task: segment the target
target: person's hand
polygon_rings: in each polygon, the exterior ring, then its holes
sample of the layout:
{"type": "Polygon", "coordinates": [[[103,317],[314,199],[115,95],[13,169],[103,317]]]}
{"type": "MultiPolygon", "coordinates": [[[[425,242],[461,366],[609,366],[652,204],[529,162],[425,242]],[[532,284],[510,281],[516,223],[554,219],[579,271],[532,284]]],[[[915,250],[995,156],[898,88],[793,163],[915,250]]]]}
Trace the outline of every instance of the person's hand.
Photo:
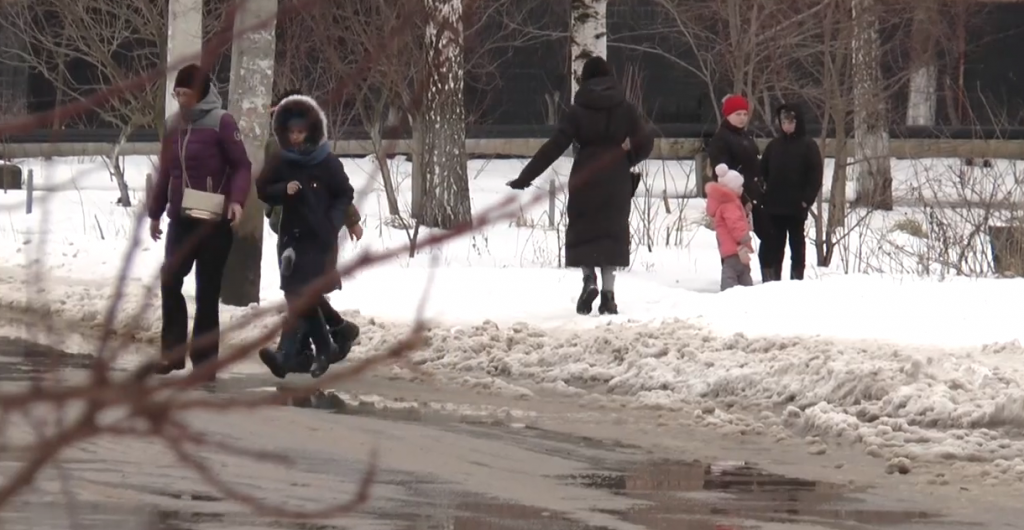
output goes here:
{"type": "Polygon", "coordinates": [[[748,214],[752,212],[753,208],[753,202],[748,202],[745,206],[745,210],[748,214]]]}
{"type": "Polygon", "coordinates": [[[228,210],[228,218],[232,226],[236,226],[240,221],[243,213],[243,209],[241,205],[237,203],[230,203],[228,210]]]}
{"type": "Polygon", "coordinates": [[[525,190],[529,185],[523,181],[517,179],[509,181],[505,184],[512,189],[517,190],[525,190]]]}
{"type": "Polygon", "coordinates": [[[363,236],[363,229],[361,225],[357,223],[357,224],[348,227],[349,236],[351,241],[360,241],[363,236]]]}
{"type": "Polygon", "coordinates": [[[629,138],[628,138],[623,142],[622,147],[624,150],[629,151],[631,148],[631,143],[629,138]]]}
{"type": "Polygon", "coordinates": [[[294,195],[297,191],[301,189],[301,184],[296,181],[292,181],[287,184],[286,190],[288,195],[294,195]]]}
{"type": "Polygon", "coordinates": [[[149,229],[150,236],[153,241],[158,241],[162,238],[163,232],[161,228],[161,224],[159,219],[151,219],[149,229]]]}

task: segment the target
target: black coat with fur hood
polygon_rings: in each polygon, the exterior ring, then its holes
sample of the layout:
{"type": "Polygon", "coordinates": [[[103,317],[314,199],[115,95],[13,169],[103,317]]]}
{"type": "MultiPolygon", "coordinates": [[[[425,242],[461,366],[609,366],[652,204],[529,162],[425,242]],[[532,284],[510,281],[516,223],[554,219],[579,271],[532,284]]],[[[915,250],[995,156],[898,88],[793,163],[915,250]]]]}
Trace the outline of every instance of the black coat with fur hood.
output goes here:
{"type": "Polygon", "coordinates": [[[774,215],[806,216],[821,190],[823,181],[823,163],[821,153],[817,143],[806,135],[806,123],[801,109],[795,105],[782,104],[776,109],[774,116],[780,132],[766,147],[761,159],[761,173],[766,185],[766,189],[762,204],[767,213],[774,215]],[[781,125],[781,116],[785,111],[795,114],[796,126],[794,132],[789,134],[782,132],[781,125]]]}
{"type": "Polygon", "coordinates": [[[289,247],[295,250],[296,258],[291,274],[282,278],[282,289],[286,292],[297,292],[333,268],[337,262],[338,238],[340,231],[345,225],[347,211],[353,200],[354,191],[339,159],[331,153],[327,138],[327,122],[323,111],[313,99],[299,94],[282,99],[277,107],[272,122],[273,132],[281,147],[265,165],[256,182],[258,197],[269,206],[282,206],[278,248],[279,254],[289,247]],[[299,146],[291,146],[288,137],[288,124],[295,118],[304,122],[308,131],[305,142],[299,146]],[[300,188],[294,195],[287,192],[288,183],[297,182],[300,188]]]}

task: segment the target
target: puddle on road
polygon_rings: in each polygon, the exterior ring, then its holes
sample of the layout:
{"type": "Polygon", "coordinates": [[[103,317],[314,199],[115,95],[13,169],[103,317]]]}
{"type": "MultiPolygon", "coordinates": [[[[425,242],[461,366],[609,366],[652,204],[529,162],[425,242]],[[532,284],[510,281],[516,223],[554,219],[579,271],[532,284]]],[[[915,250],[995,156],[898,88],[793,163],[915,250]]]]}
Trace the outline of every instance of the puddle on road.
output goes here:
{"type": "Polygon", "coordinates": [[[877,528],[934,520],[936,515],[918,511],[901,511],[872,508],[864,500],[849,496],[857,491],[836,484],[793,478],[766,472],[744,462],[719,462],[715,463],[666,461],[651,461],[620,473],[589,473],[555,477],[566,483],[588,488],[606,490],[613,494],[644,502],[626,510],[598,510],[652,530],[707,530],[727,528],[747,528],[722,521],[734,520],[766,523],[813,524],[828,528],[849,528],[851,523],[877,528]]]}
{"type": "MultiPolygon", "coordinates": [[[[758,528],[758,523],[793,524],[813,524],[820,527],[842,529],[863,525],[875,529],[935,520],[936,515],[918,511],[886,510],[870,506],[865,500],[849,495],[857,492],[836,484],[804,480],[768,473],[744,462],[650,461],[630,469],[554,477],[566,483],[600,490],[640,502],[627,510],[594,509],[621,520],[653,530],[745,530],[758,528]]],[[[360,516],[399,525],[402,530],[448,530],[455,528],[482,530],[604,530],[599,527],[565,519],[560,514],[530,506],[506,503],[461,492],[450,492],[445,502],[428,502],[422,497],[399,510],[373,510],[360,516]]],[[[467,424],[486,427],[506,427],[495,435],[509,438],[509,427],[523,427],[522,419],[497,411],[471,411],[435,409],[416,402],[383,404],[319,390],[311,396],[290,399],[289,406],[322,410],[345,415],[370,416],[386,420],[467,424]]],[[[186,530],[246,527],[291,530],[340,530],[359,527],[341,521],[339,525],[266,519],[238,513],[218,513],[213,505],[221,499],[199,495],[153,492],[158,495],[202,504],[210,507],[196,511],[156,509],[149,512],[149,528],[164,530],[186,530]]],[[[23,340],[0,337],[0,381],[32,381],[53,370],[79,370],[91,368],[92,355],[72,354],[23,340]]],[[[570,436],[536,429],[516,429],[523,437],[550,437],[563,441],[570,436]]],[[[608,441],[592,440],[592,445],[574,437],[573,444],[608,448],[608,441]]]]}
{"type": "Polygon", "coordinates": [[[45,374],[70,370],[83,370],[91,368],[94,357],[86,354],[73,354],[43,345],[20,339],[5,337],[0,337],[0,381],[12,381],[27,382],[38,381],[45,374]]]}

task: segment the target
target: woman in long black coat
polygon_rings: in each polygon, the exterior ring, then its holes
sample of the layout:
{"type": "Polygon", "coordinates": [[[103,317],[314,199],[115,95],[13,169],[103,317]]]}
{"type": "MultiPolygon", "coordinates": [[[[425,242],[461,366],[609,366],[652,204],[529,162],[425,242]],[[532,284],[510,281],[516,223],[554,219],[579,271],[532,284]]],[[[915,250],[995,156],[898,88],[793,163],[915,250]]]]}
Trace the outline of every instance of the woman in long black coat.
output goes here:
{"type": "MultiPolygon", "coordinates": [[[[347,211],[353,200],[354,191],[340,161],[331,153],[326,134],[326,118],[322,110],[313,99],[298,94],[283,99],[278,105],[272,120],[272,128],[282,149],[266,164],[256,183],[258,197],[270,206],[282,206],[278,245],[279,260],[281,264],[281,286],[290,307],[300,300],[305,291],[333,269],[337,260],[338,236],[345,223],[347,211]]],[[[281,377],[290,372],[299,371],[298,344],[303,328],[314,342],[315,358],[310,372],[315,378],[323,374],[337,354],[337,347],[331,339],[322,311],[315,305],[301,314],[301,328],[289,332],[280,343],[276,352],[261,352],[261,358],[275,376],[281,377]]]]}
{"type": "Polygon", "coordinates": [[[517,178],[508,184],[514,189],[525,189],[556,161],[575,142],[578,146],[568,182],[567,225],[565,240],[565,266],[583,268],[583,288],[577,302],[577,313],[584,315],[591,313],[593,302],[598,298],[597,269],[602,273],[599,310],[600,314],[617,314],[618,310],[614,295],[614,275],[616,268],[628,267],[630,259],[630,232],[629,221],[632,199],[635,189],[631,168],[646,159],[653,151],[653,140],[640,113],[626,98],[624,90],[614,77],[606,61],[600,57],[593,57],[584,64],[581,75],[581,84],[574,97],[572,105],[564,115],[555,134],[541,147],[517,178]]]}

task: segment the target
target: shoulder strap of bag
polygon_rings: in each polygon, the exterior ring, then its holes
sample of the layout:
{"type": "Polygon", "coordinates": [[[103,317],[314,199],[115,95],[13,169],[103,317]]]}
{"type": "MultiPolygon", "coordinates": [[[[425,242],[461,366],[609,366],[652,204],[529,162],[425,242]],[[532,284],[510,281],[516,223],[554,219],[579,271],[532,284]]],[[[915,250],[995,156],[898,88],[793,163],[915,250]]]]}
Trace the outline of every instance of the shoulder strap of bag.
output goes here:
{"type": "Polygon", "coordinates": [[[187,144],[191,134],[192,125],[190,124],[186,126],[184,137],[181,133],[180,125],[179,124],[178,135],[179,139],[178,154],[181,170],[183,183],[183,187],[190,188],[190,185],[187,173],[185,157],[185,152],[187,148],[187,144]]]}

